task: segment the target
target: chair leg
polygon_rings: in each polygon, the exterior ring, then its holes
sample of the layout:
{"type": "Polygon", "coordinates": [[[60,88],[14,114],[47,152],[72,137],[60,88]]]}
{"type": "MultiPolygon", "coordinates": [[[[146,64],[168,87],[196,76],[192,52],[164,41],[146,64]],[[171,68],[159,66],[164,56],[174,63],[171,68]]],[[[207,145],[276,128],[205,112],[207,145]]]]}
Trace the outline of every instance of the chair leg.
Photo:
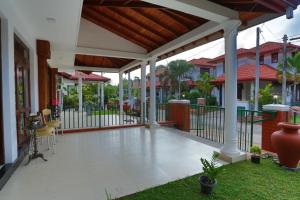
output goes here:
{"type": "Polygon", "coordinates": [[[48,135],[47,137],[47,142],[48,150],[50,150],[50,139],[48,135]]]}
{"type": "Polygon", "coordinates": [[[52,146],[53,154],[55,154],[55,131],[52,137],[51,136],[52,140],[52,146]]]}

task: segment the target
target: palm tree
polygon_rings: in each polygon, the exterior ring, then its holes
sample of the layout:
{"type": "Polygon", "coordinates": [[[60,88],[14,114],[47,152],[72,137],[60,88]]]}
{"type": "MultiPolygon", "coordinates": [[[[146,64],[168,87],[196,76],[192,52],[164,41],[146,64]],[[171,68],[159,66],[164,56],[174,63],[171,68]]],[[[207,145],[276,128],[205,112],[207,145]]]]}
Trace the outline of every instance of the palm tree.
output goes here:
{"type": "MultiPolygon", "coordinates": [[[[287,58],[287,78],[291,78],[293,81],[293,100],[295,103],[296,97],[296,84],[297,86],[299,79],[300,81],[300,52],[297,52],[294,56],[290,57],[287,58]]],[[[278,71],[279,69],[278,76],[281,81],[282,74],[282,71],[283,65],[281,62],[278,66],[278,71]]]]}
{"type": "Polygon", "coordinates": [[[167,87],[170,86],[170,82],[171,82],[170,78],[170,74],[168,68],[166,67],[168,66],[160,65],[156,68],[159,69],[160,69],[160,74],[159,72],[158,77],[160,84],[161,89],[162,87],[163,93],[165,93],[167,87]]]}
{"type": "Polygon", "coordinates": [[[170,84],[174,84],[177,86],[178,84],[178,93],[180,99],[181,93],[181,83],[184,79],[188,77],[188,73],[193,67],[193,65],[184,60],[177,60],[170,62],[168,65],[170,76],[170,78],[172,83],[170,84]]]}
{"type": "Polygon", "coordinates": [[[199,80],[197,81],[197,85],[203,96],[206,98],[211,95],[212,90],[214,86],[211,83],[215,78],[209,75],[208,72],[206,72],[199,75],[199,80]]]}

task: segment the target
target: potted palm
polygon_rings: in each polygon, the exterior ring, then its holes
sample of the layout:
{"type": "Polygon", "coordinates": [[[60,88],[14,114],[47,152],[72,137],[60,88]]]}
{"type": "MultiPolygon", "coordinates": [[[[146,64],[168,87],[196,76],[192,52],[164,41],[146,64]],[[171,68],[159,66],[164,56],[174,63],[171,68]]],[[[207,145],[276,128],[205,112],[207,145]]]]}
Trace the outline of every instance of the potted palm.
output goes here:
{"type": "Polygon", "coordinates": [[[260,164],[261,155],[261,151],[260,147],[256,146],[252,146],[250,149],[251,157],[251,161],[256,164],[260,164]]]}
{"type": "Polygon", "coordinates": [[[199,181],[201,188],[201,192],[208,195],[212,193],[214,186],[215,188],[217,184],[217,180],[216,178],[219,173],[221,169],[219,168],[217,168],[217,163],[216,161],[220,154],[215,152],[213,155],[211,160],[209,161],[206,159],[202,158],[200,159],[203,166],[203,174],[200,176],[199,181]]]}

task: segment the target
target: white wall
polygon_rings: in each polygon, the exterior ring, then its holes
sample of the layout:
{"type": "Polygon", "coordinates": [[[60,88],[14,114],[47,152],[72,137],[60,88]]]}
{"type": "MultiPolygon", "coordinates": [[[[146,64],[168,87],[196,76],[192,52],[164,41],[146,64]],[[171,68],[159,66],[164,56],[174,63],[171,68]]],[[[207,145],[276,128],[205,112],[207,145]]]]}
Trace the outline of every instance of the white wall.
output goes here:
{"type": "Polygon", "coordinates": [[[216,64],[216,77],[217,77],[223,74],[223,64],[224,63],[220,62],[216,64]]]}
{"type": "Polygon", "coordinates": [[[3,121],[4,137],[5,159],[5,163],[11,163],[15,161],[18,155],[17,148],[16,121],[15,92],[15,82],[14,49],[14,34],[18,35],[18,36],[27,46],[30,50],[30,60],[31,64],[30,68],[31,74],[30,73],[31,85],[31,96],[32,110],[37,112],[38,106],[38,85],[36,53],[35,40],[32,36],[30,29],[30,24],[26,23],[22,18],[19,18],[12,1],[0,1],[1,32],[2,56],[2,73],[3,95],[3,115],[4,113],[3,121]]]}

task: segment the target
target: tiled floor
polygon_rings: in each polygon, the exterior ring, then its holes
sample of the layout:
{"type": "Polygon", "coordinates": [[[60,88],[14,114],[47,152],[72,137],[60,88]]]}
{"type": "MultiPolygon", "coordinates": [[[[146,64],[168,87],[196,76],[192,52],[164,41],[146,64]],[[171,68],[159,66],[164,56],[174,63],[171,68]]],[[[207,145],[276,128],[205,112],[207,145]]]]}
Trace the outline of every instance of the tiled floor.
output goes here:
{"type": "Polygon", "coordinates": [[[21,165],[0,192],[0,200],[15,200],[19,199],[26,200],[98,200],[105,199],[105,189],[115,197],[127,195],[144,189],[198,173],[203,169],[199,160],[201,157],[210,158],[215,148],[206,145],[183,136],[180,132],[174,129],[160,128],[150,131],[144,128],[128,128],[123,129],[64,135],[58,138],[58,142],[56,146],[56,154],[54,155],[49,151],[44,151],[48,162],[40,160],[34,160],[27,166],[21,165]]]}

